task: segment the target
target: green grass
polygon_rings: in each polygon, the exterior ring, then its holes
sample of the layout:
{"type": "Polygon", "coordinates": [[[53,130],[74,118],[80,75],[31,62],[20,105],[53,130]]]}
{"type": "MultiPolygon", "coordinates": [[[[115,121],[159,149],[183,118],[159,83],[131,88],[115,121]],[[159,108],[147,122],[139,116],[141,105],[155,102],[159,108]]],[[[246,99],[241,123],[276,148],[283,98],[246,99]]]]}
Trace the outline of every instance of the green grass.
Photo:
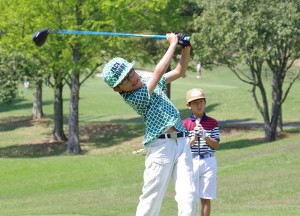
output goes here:
{"type": "MultiPolygon", "coordinates": [[[[144,159],[143,155],[133,156],[128,149],[124,148],[122,152],[104,154],[77,156],[70,156],[64,155],[51,157],[6,159],[0,159],[0,185],[1,215],[100,215],[115,216],[134,215],[135,210],[141,190],[144,159]]],[[[251,136],[246,132],[250,129],[243,130],[222,131],[224,139],[217,154],[219,168],[218,175],[218,197],[212,204],[213,208],[212,215],[239,215],[243,216],[264,215],[270,216],[277,215],[298,215],[300,211],[300,193],[298,185],[300,175],[299,171],[300,165],[300,139],[299,130],[294,133],[289,133],[287,138],[271,143],[265,143],[261,138],[263,131],[259,129],[254,130],[251,136]],[[247,141],[253,143],[253,145],[247,145],[247,141]]],[[[176,215],[176,204],[174,200],[174,190],[171,184],[166,195],[161,212],[162,216],[176,215]]]]}
{"type": "Polygon", "coordinates": [[[31,159],[1,160],[1,185],[6,186],[0,188],[1,196],[1,215],[50,215],[59,214],[63,215],[67,214],[90,215],[132,215],[135,209],[136,204],[142,181],[141,176],[136,174],[142,169],[142,157],[124,156],[116,157],[111,155],[103,156],[86,156],[70,157],[66,156],[56,157],[51,157],[40,159],[31,159]]]}
{"type": "MultiPolygon", "coordinates": [[[[44,87],[43,95],[45,120],[36,122],[30,121],[32,105],[32,89],[23,89],[20,93],[20,99],[10,105],[0,104],[0,215],[10,216],[23,215],[74,215],[129,216],[135,215],[135,211],[141,191],[144,166],[144,155],[132,155],[131,151],[140,148],[143,137],[144,126],[140,118],[128,105],[124,104],[120,96],[107,87],[100,78],[93,78],[83,85],[80,94],[80,137],[84,155],[72,156],[65,153],[66,143],[48,143],[53,125],[53,91],[44,87]]],[[[232,127],[221,125],[221,145],[216,154],[219,168],[218,175],[218,195],[216,200],[212,202],[212,215],[221,216],[287,216],[300,215],[300,192],[299,187],[300,171],[300,128],[284,128],[285,132],[277,142],[264,143],[264,132],[262,128],[248,127],[232,127]]],[[[218,120],[262,121],[249,92],[250,87],[240,81],[224,68],[217,68],[212,71],[204,70],[202,80],[195,79],[195,73],[190,71],[187,77],[172,83],[172,100],[181,112],[183,117],[187,117],[189,113],[185,106],[185,94],[188,89],[195,87],[203,88],[207,96],[207,113],[218,120]]],[[[296,82],[285,103],[283,112],[284,122],[300,123],[300,114],[298,110],[300,83],[296,82]]],[[[164,200],[160,216],[178,215],[174,194],[173,184],[171,183],[164,200]]],[[[64,89],[64,111],[67,131],[67,123],[69,100],[69,89],[64,89]]]]}
{"type": "MultiPolygon", "coordinates": [[[[300,148],[299,143],[299,135],[271,143],[257,142],[253,141],[253,146],[239,148],[237,144],[233,145],[232,142],[226,142],[223,147],[218,152],[218,160],[220,168],[218,181],[219,187],[219,198],[215,204],[221,213],[217,215],[298,215],[292,212],[300,212],[299,203],[300,205],[300,193],[298,185],[300,162],[299,152],[300,148]],[[249,213],[241,214],[240,211],[249,213]],[[231,145],[227,149],[226,145],[231,145]],[[225,209],[230,209],[227,213],[225,209]]],[[[239,143],[244,143],[243,139],[239,139],[239,143]]]]}

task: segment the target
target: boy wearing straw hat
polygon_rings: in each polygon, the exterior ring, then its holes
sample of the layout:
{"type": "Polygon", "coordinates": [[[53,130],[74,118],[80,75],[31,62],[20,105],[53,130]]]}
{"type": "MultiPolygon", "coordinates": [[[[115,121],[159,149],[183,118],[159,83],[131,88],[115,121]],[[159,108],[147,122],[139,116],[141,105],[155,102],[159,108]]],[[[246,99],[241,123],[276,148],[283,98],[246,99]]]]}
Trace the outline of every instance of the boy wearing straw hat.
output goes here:
{"type": "Polygon", "coordinates": [[[190,133],[190,141],[191,151],[193,156],[194,172],[194,179],[196,187],[196,191],[199,193],[199,197],[201,202],[201,216],[209,216],[211,209],[211,200],[216,198],[217,174],[217,162],[216,158],[214,154],[219,145],[220,138],[219,135],[219,128],[218,124],[216,120],[206,115],[205,111],[206,103],[206,99],[203,89],[195,88],[188,91],[186,95],[186,105],[192,112],[191,116],[183,121],[185,127],[190,133]]]}

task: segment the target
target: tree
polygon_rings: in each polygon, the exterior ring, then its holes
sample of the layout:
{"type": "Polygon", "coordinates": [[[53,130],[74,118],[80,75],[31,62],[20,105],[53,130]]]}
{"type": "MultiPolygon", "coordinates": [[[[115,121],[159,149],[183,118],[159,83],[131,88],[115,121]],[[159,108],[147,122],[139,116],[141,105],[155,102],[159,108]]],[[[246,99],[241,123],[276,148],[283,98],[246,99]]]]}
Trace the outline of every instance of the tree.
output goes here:
{"type": "Polygon", "coordinates": [[[2,1],[0,4],[0,11],[2,12],[2,16],[0,16],[0,100],[6,103],[11,103],[17,96],[17,88],[20,80],[21,70],[21,66],[20,62],[22,62],[23,58],[22,54],[18,52],[11,52],[6,49],[7,46],[5,42],[3,42],[7,34],[8,30],[8,26],[4,19],[6,7],[7,7],[6,2],[2,1]]]}
{"type": "Polygon", "coordinates": [[[62,97],[63,86],[67,84],[70,88],[69,136],[67,152],[81,153],[78,123],[79,112],[78,108],[80,96],[80,87],[99,67],[103,63],[116,56],[121,56],[130,60],[136,60],[151,63],[156,62],[154,56],[160,56],[166,50],[162,48],[168,44],[163,41],[148,39],[75,35],[64,35],[50,34],[46,43],[41,47],[35,47],[31,40],[33,32],[46,27],[54,29],[63,29],[116,32],[165,34],[167,32],[181,30],[183,21],[177,13],[181,1],[168,1],[158,0],[154,1],[134,0],[117,0],[113,1],[105,0],[101,1],[95,0],[69,0],[61,1],[57,0],[51,1],[42,0],[37,4],[31,0],[8,0],[0,2],[5,10],[5,17],[10,17],[9,21],[4,19],[3,23],[8,31],[2,44],[10,44],[9,50],[13,51],[17,47],[27,58],[32,60],[33,64],[27,65],[34,77],[39,76],[43,82],[46,78],[48,85],[54,88],[54,121],[53,140],[65,140],[63,129],[63,120],[62,97]],[[154,45],[156,49],[144,49],[148,44],[154,45]]]}
{"type": "MultiPolygon", "coordinates": [[[[16,1],[7,0],[5,1],[1,1],[0,5],[2,14],[1,18],[0,27],[2,30],[2,35],[0,43],[2,53],[6,53],[9,63],[15,62],[14,67],[10,67],[12,73],[16,74],[18,68],[18,79],[13,82],[12,76],[4,76],[2,80],[3,80],[7,83],[15,83],[17,84],[21,81],[23,81],[24,77],[29,78],[31,84],[34,88],[34,98],[32,115],[33,119],[41,118],[43,117],[42,102],[42,85],[41,80],[44,72],[40,69],[38,69],[39,62],[34,59],[30,53],[31,52],[27,52],[30,46],[28,42],[28,32],[31,32],[30,27],[32,23],[31,19],[35,13],[30,10],[32,5],[34,5],[32,1],[26,1],[22,0],[16,1]],[[9,19],[5,18],[9,17],[9,19]]],[[[12,88],[3,87],[7,89],[11,89],[12,88]]],[[[6,64],[6,69],[7,67],[10,64],[6,64]]],[[[15,86],[15,90],[17,89],[15,86]]]]}
{"type": "MultiPolygon", "coordinates": [[[[80,87],[85,80],[94,73],[100,64],[100,61],[105,62],[114,54],[125,54],[129,55],[130,51],[134,49],[134,46],[127,46],[134,40],[131,38],[119,38],[101,37],[97,38],[89,36],[68,35],[68,36],[51,35],[51,42],[49,38],[43,49],[53,54],[50,55],[46,53],[47,59],[54,60],[53,56],[59,56],[55,59],[56,63],[50,63],[53,65],[64,66],[68,72],[64,78],[69,85],[71,94],[70,99],[69,126],[68,146],[66,151],[78,154],[81,153],[81,149],[79,139],[79,130],[78,126],[79,110],[78,111],[80,87]]],[[[138,1],[129,2],[122,0],[112,2],[108,1],[90,1],[76,0],[74,1],[63,1],[45,2],[43,10],[41,12],[46,23],[52,23],[51,28],[58,29],[67,29],[97,31],[109,31],[132,32],[134,26],[139,26],[138,22],[133,22],[131,28],[125,21],[140,16],[136,11],[142,6],[139,5],[145,6],[138,1]]]]}
{"type": "MultiPolygon", "coordinates": [[[[55,111],[62,111],[62,91],[64,80],[68,83],[70,90],[69,130],[67,152],[72,153],[79,154],[82,152],[79,140],[79,128],[78,126],[79,112],[78,108],[79,104],[79,93],[80,85],[89,77],[93,74],[99,65],[97,62],[96,53],[93,49],[98,49],[100,44],[92,37],[84,37],[76,35],[67,37],[65,36],[52,35],[52,41],[48,40],[45,48],[50,54],[50,61],[56,61],[47,63],[53,66],[51,74],[54,79],[54,84],[51,85],[55,88],[55,111]],[[80,82],[80,79],[83,75],[85,76],[80,82]],[[91,70],[88,68],[94,68],[91,70]]],[[[43,8],[45,20],[51,20],[54,29],[68,29],[83,30],[87,28],[87,25],[96,26],[98,25],[94,16],[98,16],[97,13],[99,9],[96,1],[85,1],[80,0],[76,1],[63,1],[45,2],[45,7],[43,8]],[[88,20],[85,24],[84,20],[88,20]]],[[[58,134],[64,129],[61,127],[62,119],[62,115],[56,116],[53,139],[65,139],[58,134]]]]}
{"type": "Polygon", "coordinates": [[[0,48],[0,100],[4,102],[5,103],[11,103],[17,96],[17,89],[19,81],[20,81],[19,76],[21,72],[20,70],[20,66],[19,62],[20,58],[19,56],[14,56],[14,54],[8,54],[4,52],[0,48]]]}
{"type": "MultiPolygon", "coordinates": [[[[164,14],[167,8],[166,5],[171,2],[162,1],[158,1],[154,4],[153,2],[119,0],[114,2],[108,1],[88,1],[78,0],[74,1],[55,2],[54,4],[49,4],[52,9],[48,13],[52,15],[50,16],[45,12],[43,15],[45,19],[51,19],[53,23],[59,23],[58,29],[66,29],[100,31],[133,32],[144,32],[149,31],[150,27],[157,25],[155,21],[158,14],[164,14]],[[135,20],[129,24],[125,20],[135,20]],[[146,25],[139,25],[143,23],[146,25]]],[[[64,64],[70,66],[67,82],[69,84],[71,92],[70,101],[69,124],[69,129],[68,152],[80,153],[81,151],[79,140],[79,135],[78,122],[79,112],[78,108],[80,87],[85,80],[96,71],[101,62],[105,62],[114,55],[121,55],[125,58],[131,56],[140,58],[148,52],[137,52],[137,45],[144,45],[141,39],[139,43],[136,38],[130,38],[102,37],[97,40],[93,37],[73,36],[58,36],[54,39],[63,38],[65,48],[59,47],[60,50],[64,50],[63,60],[64,64]],[[82,79],[83,74],[87,75],[82,79]]],[[[49,46],[53,46],[48,43],[49,46]]]]}
{"type": "Polygon", "coordinates": [[[261,114],[264,120],[265,132],[265,137],[266,141],[274,141],[276,138],[276,130],[283,103],[285,100],[293,84],[299,76],[300,71],[297,72],[290,70],[295,60],[300,57],[300,0],[283,1],[277,0],[269,2],[261,0],[254,1],[240,0],[213,0],[211,1],[202,1],[203,12],[203,16],[197,17],[194,22],[197,32],[193,35],[194,45],[199,51],[198,57],[207,64],[223,64],[229,67],[240,80],[252,86],[252,95],[257,107],[261,114]],[[272,74],[271,93],[272,102],[268,102],[267,83],[263,78],[263,68],[269,66],[272,74]],[[244,61],[248,67],[249,71],[242,71],[240,62],[244,61]],[[284,92],[284,84],[287,85],[284,92]]]}

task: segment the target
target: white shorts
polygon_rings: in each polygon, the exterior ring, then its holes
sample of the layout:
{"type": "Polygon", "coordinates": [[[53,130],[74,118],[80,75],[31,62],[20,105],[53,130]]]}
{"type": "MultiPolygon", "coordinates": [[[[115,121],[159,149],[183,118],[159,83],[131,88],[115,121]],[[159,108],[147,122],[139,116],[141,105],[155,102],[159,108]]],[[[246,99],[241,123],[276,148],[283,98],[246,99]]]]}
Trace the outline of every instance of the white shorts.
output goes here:
{"type": "Polygon", "coordinates": [[[195,183],[197,192],[199,197],[205,199],[215,199],[216,197],[217,181],[217,161],[215,156],[203,159],[199,159],[199,157],[195,156],[193,158],[194,178],[195,183]]]}

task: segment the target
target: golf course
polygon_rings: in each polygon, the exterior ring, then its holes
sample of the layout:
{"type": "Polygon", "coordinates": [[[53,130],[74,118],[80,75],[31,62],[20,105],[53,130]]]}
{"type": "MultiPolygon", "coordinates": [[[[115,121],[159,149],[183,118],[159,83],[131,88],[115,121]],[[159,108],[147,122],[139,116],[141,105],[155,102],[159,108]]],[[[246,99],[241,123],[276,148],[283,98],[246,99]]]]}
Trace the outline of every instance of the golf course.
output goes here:
{"type": "MultiPolygon", "coordinates": [[[[99,76],[90,77],[80,88],[79,121],[80,144],[84,154],[76,155],[66,153],[67,143],[49,142],[53,128],[53,89],[43,86],[43,110],[45,115],[43,119],[32,121],[33,89],[19,85],[19,98],[10,104],[0,103],[0,215],[7,216],[94,216],[134,216],[142,189],[145,153],[135,155],[131,152],[142,148],[144,125],[142,120],[122,99],[120,95],[107,86],[99,76]]],[[[218,162],[217,199],[212,201],[212,216],[291,216],[300,215],[300,120],[299,103],[300,81],[296,81],[282,107],[283,132],[275,142],[265,142],[264,135],[263,119],[255,104],[251,94],[251,86],[242,82],[226,67],[216,67],[211,70],[203,69],[201,79],[197,79],[194,64],[188,70],[187,75],[171,84],[171,99],[180,112],[183,119],[191,115],[185,104],[185,95],[188,90],[195,87],[204,89],[207,99],[206,114],[219,121],[221,139],[219,148],[215,154],[218,162]]],[[[173,184],[171,183],[164,198],[160,215],[167,216],[178,215],[173,184]]],[[[63,105],[66,136],[68,133],[68,122],[70,90],[66,85],[63,94],[64,101],[63,105]]],[[[271,73],[266,72],[265,81],[271,83],[271,73]]],[[[151,66],[144,70],[152,70],[151,66]]]]}

